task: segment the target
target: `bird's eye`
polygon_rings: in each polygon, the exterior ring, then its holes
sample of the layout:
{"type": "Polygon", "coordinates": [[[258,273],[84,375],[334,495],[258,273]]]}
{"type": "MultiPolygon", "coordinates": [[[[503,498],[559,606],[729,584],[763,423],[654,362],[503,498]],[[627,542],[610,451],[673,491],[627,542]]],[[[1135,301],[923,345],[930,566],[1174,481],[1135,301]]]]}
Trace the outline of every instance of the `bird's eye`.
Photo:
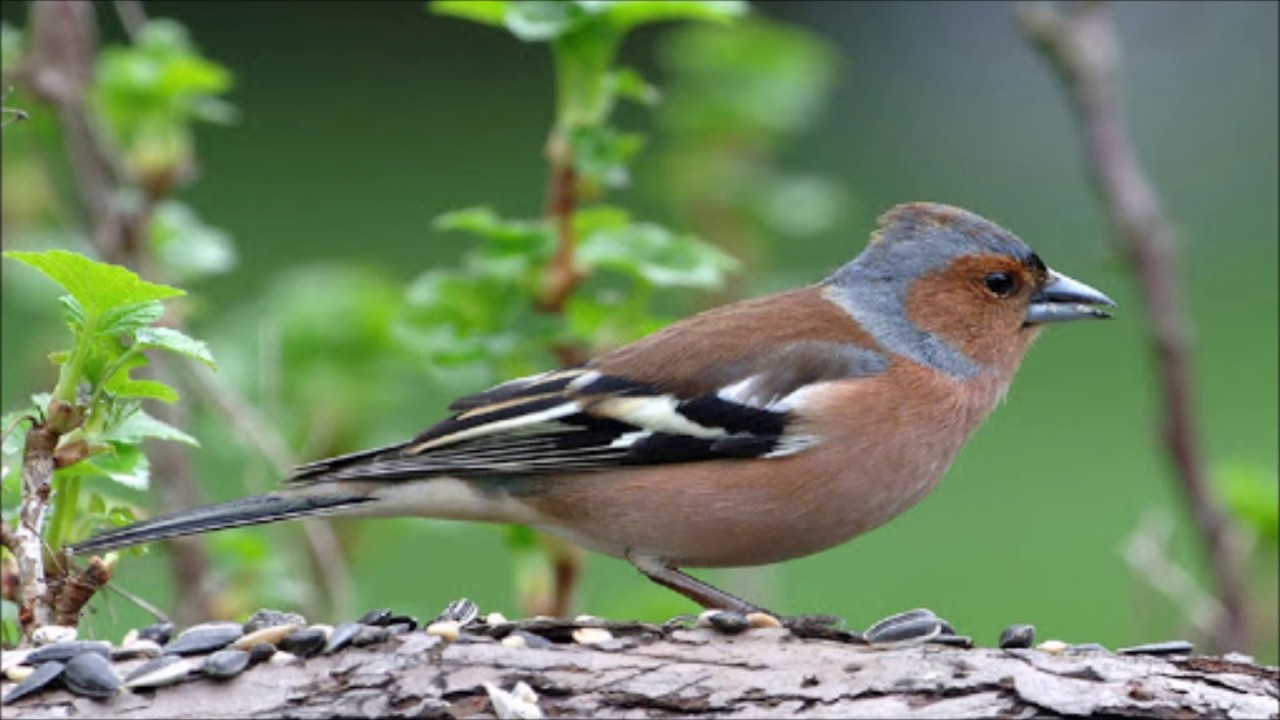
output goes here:
{"type": "Polygon", "coordinates": [[[983,281],[984,286],[993,294],[1000,297],[1006,297],[1012,294],[1017,288],[1017,282],[1014,276],[1007,272],[997,272],[986,275],[983,281]]]}

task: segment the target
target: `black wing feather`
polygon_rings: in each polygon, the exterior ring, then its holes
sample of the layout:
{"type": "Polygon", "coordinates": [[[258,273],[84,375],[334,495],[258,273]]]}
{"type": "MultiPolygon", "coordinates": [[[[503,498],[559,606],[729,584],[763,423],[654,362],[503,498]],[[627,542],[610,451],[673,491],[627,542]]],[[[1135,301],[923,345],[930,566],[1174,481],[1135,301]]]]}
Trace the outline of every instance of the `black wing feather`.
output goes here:
{"type": "Polygon", "coordinates": [[[716,459],[773,457],[802,451],[814,441],[796,431],[793,413],[774,404],[801,387],[814,382],[873,375],[883,369],[884,360],[873,351],[827,343],[797,343],[779,350],[792,361],[743,371],[751,387],[740,396],[727,397],[714,393],[678,398],[647,382],[594,370],[589,365],[517,379],[456,401],[449,407],[457,413],[405,443],[316,462],[298,468],[289,481],[299,483],[351,480],[401,480],[437,476],[472,477],[586,472],[620,466],[688,462],[716,459]]]}

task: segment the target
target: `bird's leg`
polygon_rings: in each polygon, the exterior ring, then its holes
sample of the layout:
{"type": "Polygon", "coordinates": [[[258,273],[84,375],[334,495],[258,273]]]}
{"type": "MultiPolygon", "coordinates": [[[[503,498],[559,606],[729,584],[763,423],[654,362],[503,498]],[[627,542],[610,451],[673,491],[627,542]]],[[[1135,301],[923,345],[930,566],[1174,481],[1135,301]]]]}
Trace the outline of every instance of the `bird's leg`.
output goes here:
{"type": "Polygon", "coordinates": [[[626,559],[637,569],[651,580],[685,596],[707,609],[728,610],[744,614],[756,612],[769,612],[762,608],[701,581],[654,557],[634,554],[627,552],[626,559]]]}

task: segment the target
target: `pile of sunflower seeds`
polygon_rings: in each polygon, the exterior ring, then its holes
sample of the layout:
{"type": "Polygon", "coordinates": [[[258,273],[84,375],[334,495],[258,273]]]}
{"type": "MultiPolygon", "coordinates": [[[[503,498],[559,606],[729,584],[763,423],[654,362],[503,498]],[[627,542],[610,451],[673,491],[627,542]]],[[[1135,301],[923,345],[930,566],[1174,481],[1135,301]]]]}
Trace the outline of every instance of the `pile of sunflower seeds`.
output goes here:
{"type": "MultiPolygon", "coordinates": [[[[122,691],[138,692],[198,679],[226,681],[261,663],[291,664],[312,656],[334,654],[350,647],[373,645],[421,628],[417,618],[383,609],[368,612],[356,621],[337,625],[309,624],[302,615],[262,609],[244,623],[214,622],[195,625],[175,636],[173,623],[159,623],[128,632],[118,647],[106,641],[76,640],[72,627],[35,635],[48,643],[32,649],[7,650],[0,656],[4,678],[14,683],[0,702],[7,705],[46,690],[61,688],[80,696],[105,700],[122,691]],[[137,664],[126,673],[119,666],[137,664]]],[[[673,631],[690,627],[706,628],[723,635],[735,635],[756,628],[784,628],[793,636],[885,648],[929,644],[971,649],[974,644],[970,637],[956,634],[950,623],[924,608],[888,616],[861,633],[842,629],[842,619],[821,615],[781,618],[762,612],[707,611],[697,616],[679,616],[661,625],[634,621],[612,622],[585,615],[570,620],[541,617],[511,622],[497,612],[481,616],[475,603],[463,598],[448,605],[421,630],[447,641],[497,641],[506,647],[542,649],[561,644],[590,645],[605,652],[622,650],[666,637],[673,631]]],[[[1006,649],[1033,648],[1056,654],[1068,652],[1110,652],[1098,643],[1071,645],[1050,639],[1035,646],[1035,627],[1013,624],[999,635],[998,646],[1006,649]]],[[[1187,655],[1194,650],[1189,642],[1173,641],[1120,649],[1120,654],[1187,655]]]]}

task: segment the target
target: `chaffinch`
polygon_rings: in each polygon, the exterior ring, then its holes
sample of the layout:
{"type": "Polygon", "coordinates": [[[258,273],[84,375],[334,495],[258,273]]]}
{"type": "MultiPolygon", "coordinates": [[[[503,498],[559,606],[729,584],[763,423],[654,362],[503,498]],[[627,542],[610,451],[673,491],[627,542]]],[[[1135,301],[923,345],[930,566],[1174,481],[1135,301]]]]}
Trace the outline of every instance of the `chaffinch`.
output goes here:
{"type": "Polygon", "coordinates": [[[452,403],[450,416],[405,442],[299,466],[279,492],[155,518],[98,535],[72,548],[81,554],[179,536],[308,516],[410,516],[527,524],[596,551],[625,558],[647,577],[709,608],[754,611],[752,604],[678,571],[680,567],[758,566],[816,553],[869,531],[913,506],[935,486],[971,434],[1002,399],[1025,353],[1044,324],[1109,316],[1098,307],[1115,304],[1098,290],[1049,269],[1018,236],[971,212],[940,204],[912,203],[890,209],[864,251],[821,283],[705,311],[577,367],[518,378],[452,403]]]}

